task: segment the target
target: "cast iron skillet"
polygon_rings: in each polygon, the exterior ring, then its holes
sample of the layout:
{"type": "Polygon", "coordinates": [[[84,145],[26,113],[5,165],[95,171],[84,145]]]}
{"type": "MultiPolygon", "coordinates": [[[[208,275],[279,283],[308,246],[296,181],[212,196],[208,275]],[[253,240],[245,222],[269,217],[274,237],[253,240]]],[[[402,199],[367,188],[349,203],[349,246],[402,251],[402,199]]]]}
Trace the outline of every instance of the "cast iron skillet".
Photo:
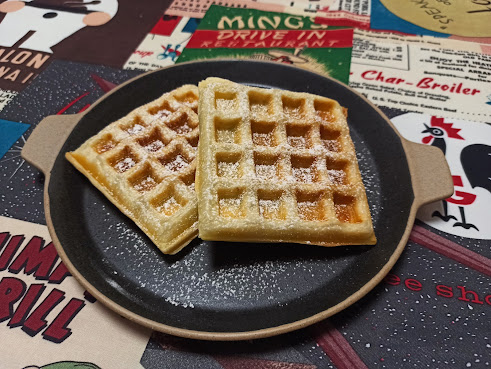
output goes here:
{"type": "Polygon", "coordinates": [[[423,204],[450,196],[453,191],[451,176],[443,155],[438,149],[408,142],[399,136],[388,119],[362,96],[337,81],[307,71],[276,63],[222,60],[181,64],[142,75],[124,84],[102,98],[83,114],[47,117],[37,126],[23,149],[22,156],[45,173],[45,214],[50,233],[59,253],[69,270],[93,296],[123,316],[156,330],[185,337],[215,340],[238,340],[271,336],[304,327],[339,312],[363,296],[379,282],[394,264],[404,248],[418,208],[423,204]],[[309,92],[338,100],[349,112],[349,123],[367,193],[378,243],[374,246],[355,246],[331,248],[289,244],[247,244],[194,241],[177,255],[167,256],[160,253],[147,237],[76,170],[64,157],[65,152],[73,150],[105,126],[138,107],[183,84],[195,84],[209,76],[221,77],[245,84],[309,92]]]}

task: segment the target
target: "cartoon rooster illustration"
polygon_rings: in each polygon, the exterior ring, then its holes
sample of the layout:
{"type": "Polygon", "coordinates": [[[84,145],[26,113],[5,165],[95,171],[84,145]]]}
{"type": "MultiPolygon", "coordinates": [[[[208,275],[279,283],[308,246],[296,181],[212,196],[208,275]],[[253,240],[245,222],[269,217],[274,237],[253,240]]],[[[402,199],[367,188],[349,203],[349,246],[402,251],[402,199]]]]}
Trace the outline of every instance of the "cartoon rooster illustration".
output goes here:
{"type": "MultiPolygon", "coordinates": [[[[472,144],[463,148],[460,154],[460,161],[468,182],[472,188],[480,187],[491,192],[491,146],[483,144],[472,144]]],[[[466,229],[472,228],[479,231],[475,225],[467,222],[465,215],[465,207],[474,203],[477,196],[472,193],[458,190],[457,188],[464,186],[463,177],[453,175],[453,181],[456,189],[453,196],[443,200],[443,214],[438,211],[433,212],[432,217],[437,217],[447,222],[451,219],[455,220],[454,227],[462,227],[466,229]],[[461,220],[459,222],[455,216],[449,214],[448,209],[448,203],[453,204],[458,206],[461,220]]],[[[430,126],[424,124],[426,129],[421,132],[430,134],[422,139],[422,142],[440,148],[446,155],[447,147],[446,139],[454,139],[465,140],[459,133],[460,129],[455,128],[452,123],[445,123],[443,118],[431,117],[430,126]]]]}

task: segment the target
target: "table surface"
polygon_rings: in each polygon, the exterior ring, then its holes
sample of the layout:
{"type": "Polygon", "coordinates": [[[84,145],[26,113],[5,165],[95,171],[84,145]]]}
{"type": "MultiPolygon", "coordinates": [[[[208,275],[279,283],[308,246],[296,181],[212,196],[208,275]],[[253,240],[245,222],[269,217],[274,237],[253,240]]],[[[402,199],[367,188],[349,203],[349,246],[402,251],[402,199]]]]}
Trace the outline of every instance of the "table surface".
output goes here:
{"type": "MultiPolygon", "coordinates": [[[[80,362],[93,362],[91,367],[198,368],[407,368],[481,368],[490,366],[491,332],[489,317],[491,305],[490,275],[491,269],[489,231],[483,228],[490,228],[489,211],[474,208],[466,212],[466,205],[456,200],[436,204],[419,214],[403,254],[385,279],[366,296],[345,310],[315,325],[276,337],[240,342],[208,342],[175,337],[139,327],[121,318],[102,306],[89,310],[100,303],[90,298],[59,265],[57,275],[53,270],[42,279],[42,266],[21,258],[18,247],[25,240],[27,251],[38,238],[46,248],[49,240],[45,225],[43,195],[44,177],[37,169],[22,160],[19,153],[35,126],[47,115],[80,113],[111,89],[142,72],[121,68],[124,62],[169,4],[147,0],[135,5],[133,11],[141,15],[135,22],[126,3],[121,1],[119,11],[136,25],[130,33],[118,23],[113,27],[115,48],[107,38],[101,38],[93,31],[73,38],[87,50],[82,55],[77,51],[75,42],[55,50],[54,56],[43,52],[18,54],[29,47],[20,47],[18,42],[10,48],[0,49],[0,57],[11,51],[10,59],[36,58],[29,67],[19,61],[19,72],[27,80],[22,87],[11,79],[0,79],[0,90],[14,91],[12,99],[0,112],[0,293],[0,343],[6,343],[13,353],[8,362],[20,368],[28,364],[11,342],[2,342],[4,333],[23,344],[33,353],[31,365],[49,368],[69,368],[80,362]],[[34,329],[34,303],[43,290],[42,283],[53,289],[74,288],[73,305],[61,303],[72,316],[57,327],[52,315],[38,316],[40,326],[34,329]],[[60,359],[58,354],[78,340],[79,320],[91,321],[91,315],[110,331],[94,333],[93,339],[98,340],[98,347],[108,347],[111,328],[122,353],[78,347],[78,354],[60,359]],[[486,217],[479,236],[466,236],[466,229],[472,230],[473,217],[486,217]],[[16,281],[22,274],[30,284],[14,299],[16,281]],[[449,226],[435,220],[435,211],[451,215],[449,226]],[[39,359],[45,351],[53,361],[39,359]],[[41,64],[47,54],[50,63],[41,64]],[[41,65],[34,70],[35,61],[41,65]]],[[[451,132],[465,136],[467,141],[457,146],[447,143],[447,157],[451,168],[462,161],[460,154],[471,144],[485,146],[490,140],[489,124],[470,122],[463,124],[459,121],[451,132]]],[[[426,143],[421,132],[434,123],[430,115],[417,115],[393,108],[380,107],[407,138],[426,143]],[[418,127],[407,129],[407,120],[420,119],[418,127]]],[[[489,204],[489,188],[472,186],[475,202],[489,204]]],[[[465,169],[454,178],[455,187],[466,173],[465,169]]],[[[466,194],[462,191],[454,195],[462,200],[466,194]]],[[[489,174],[490,168],[484,165],[479,169],[489,174]]],[[[84,336],[92,336],[87,327],[84,336]]],[[[38,8],[31,6],[30,11],[35,12],[38,8]]]]}

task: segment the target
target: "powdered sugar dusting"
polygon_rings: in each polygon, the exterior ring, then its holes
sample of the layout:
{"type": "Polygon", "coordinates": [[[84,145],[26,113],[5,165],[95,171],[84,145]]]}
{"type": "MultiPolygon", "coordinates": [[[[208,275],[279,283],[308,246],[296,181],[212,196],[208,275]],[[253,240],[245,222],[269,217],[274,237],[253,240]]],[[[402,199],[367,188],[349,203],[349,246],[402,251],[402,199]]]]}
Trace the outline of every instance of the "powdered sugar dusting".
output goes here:
{"type": "Polygon", "coordinates": [[[151,189],[156,186],[157,183],[156,182],[153,177],[149,175],[144,178],[138,183],[134,185],[134,187],[137,191],[142,192],[147,191],[151,189]]]}
{"type": "Polygon", "coordinates": [[[136,165],[136,162],[131,157],[127,157],[117,162],[114,167],[120,172],[124,172],[136,165]]]}
{"type": "Polygon", "coordinates": [[[168,216],[169,216],[175,213],[181,206],[176,200],[173,196],[171,197],[165,201],[159,206],[157,208],[158,211],[163,213],[168,216]]]}
{"type": "Polygon", "coordinates": [[[127,131],[130,135],[134,135],[142,131],[143,131],[144,128],[145,127],[139,124],[134,124],[134,125],[127,129],[127,131]]]}
{"type": "Polygon", "coordinates": [[[257,132],[253,132],[252,138],[253,142],[256,145],[269,146],[274,146],[275,144],[274,137],[272,132],[263,133],[257,132]]]}
{"type": "Polygon", "coordinates": [[[352,130],[351,135],[356,146],[356,155],[365,189],[372,219],[374,222],[374,227],[376,230],[377,222],[381,209],[382,198],[381,197],[381,186],[379,175],[373,156],[371,154],[369,149],[361,139],[355,141],[356,135],[356,131],[352,130]]]}
{"type": "Polygon", "coordinates": [[[172,160],[165,163],[164,167],[170,171],[175,172],[176,172],[180,171],[185,168],[189,166],[189,162],[183,155],[179,154],[177,154],[172,160]]]}
{"type": "Polygon", "coordinates": [[[276,177],[277,175],[277,170],[276,165],[272,164],[273,165],[261,164],[256,164],[255,167],[256,176],[260,178],[267,179],[272,179],[276,177]]]}
{"type": "MultiPolygon", "coordinates": [[[[323,287],[327,278],[335,274],[333,268],[338,271],[353,262],[350,255],[339,257],[325,249],[314,246],[222,243],[209,243],[197,239],[176,256],[165,256],[128,220],[114,223],[114,216],[108,216],[105,226],[104,235],[101,239],[99,248],[102,256],[117,273],[113,275],[114,280],[139,297],[138,290],[145,290],[143,296],[150,294],[158,299],[164,305],[168,304],[188,309],[207,308],[219,310],[240,306],[287,306],[291,300],[304,297],[305,293],[323,287]],[[131,259],[131,268],[127,267],[131,259]]],[[[376,217],[378,212],[377,173],[373,173],[369,150],[361,143],[361,149],[357,151],[372,213],[376,217]]],[[[266,214],[279,214],[282,202],[269,198],[259,199],[261,215],[266,218],[266,214]]],[[[306,218],[315,218],[321,216],[318,202],[309,200],[298,203],[299,210],[306,218]]],[[[241,196],[220,199],[220,210],[237,216],[237,212],[241,207],[241,196]]],[[[311,181],[318,168],[310,166],[303,169],[303,164],[298,167],[299,174],[289,173],[311,181]]],[[[256,174],[270,177],[276,170],[275,165],[256,165],[256,174]]],[[[307,149],[320,151],[318,146],[313,148],[309,146],[309,136],[289,136],[302,142],[292,144],[303,146],[307,149]]],[[[173,198],[168,206],[172,207],[176,205],[173,198]]],[[[182,158],[187,163],[183,156],[178,154],[178,161],[182,158]]]]}
{"type": "MultiPolygon", "coordinates": [[[[290,246],[284,245],[211,244],[197,239],[189,246],[188,254],[180,257],[165,256],[139,231],[128,226],[130,221],[106,225],[105,239],[101,241],[101,249],[106,261],[111,263],[112,272],[110,277],[116,285],[123,285],[130,291],[144,290],[161,300],[163,305],[168,304],[188,309],[199,307],[211,307],[219,309],[233,308],[239,306],[286,306],[293,295],[302,294],[302,284],[307,283],[313,288],[322,284],[325,276],[333,273],[330,262],[294,251],[287,255],[290,246]],[[253,257],[266,250],[270,254],[272,249],[276,257],[267,258],[253,257]],[[130,259],[132,267],[127,268],[130,259]]],[[[270,207],[276,209],[275,201],[271,201],[270,207]]],[[[349,260],[338,261],[347,265],[349,260]]]]}
{"type": "Polygon", "coordinates": [[[144,146],[147,151],[151,152],[155,152],[159,150],[164,147],[164,143],[160,140],[155,140],[148,144],[149,145],[144,146]]]}
{"type": "Polygon", "coordinates": [[[280,199],[271,200],[263,199],[259,199],[259,212],[261,216],[268,219],[279,218],[280,218],[280,199]]]}
{"type": "Polygon", "coordinates": [[[314,179],[314,174],[311,168],[309,167],[292,167],[292,171],[293,175],[297,181],[305,183],[313,183],[314,179]]]}
{"type": "Polygon", "coordinates": [[[345,184],[346,182],[346,173],[342,170],[328,170],[328,176],[330,181],[335,184],[345,184]]]}
{"type": "Polygon", "coordinates": [[[218,175],[223,177],[232,178],[237,178],[239,173],[238,172],[239,164],[238,160],[237,162],[218,162],[217,169],[218,175]]]}
{"type": "Polygon", "coordinates": [[[305,137],[301,136],[288,136],[287,139],[289,145],[293,147],[300,148],[307,148],[307,140],[305,137]]]}

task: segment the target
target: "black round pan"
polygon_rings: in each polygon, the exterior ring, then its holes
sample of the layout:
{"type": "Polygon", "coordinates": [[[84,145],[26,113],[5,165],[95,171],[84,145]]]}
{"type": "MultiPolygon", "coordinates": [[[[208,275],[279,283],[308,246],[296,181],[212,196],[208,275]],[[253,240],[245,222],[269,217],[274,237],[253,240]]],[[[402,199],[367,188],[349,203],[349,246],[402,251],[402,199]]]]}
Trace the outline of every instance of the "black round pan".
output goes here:
{"type": "Polygon", "coordinates": [[[69,270],[93,296],[125,317],[157,330],[180,336],[216,340],[235,340],[265,337],[297,329],[321,320],[347,307],[370,291],[392,267],[404,248],[418,208],[423,204],[450,196],[453,191],[451,177],[443,155],[438,149],[408,142],[399,135],[385,116],[362,96],[341,83],[311,72],[276,63],[222,60],[181,64],[142,75],[124,84],[102,98],[83,114],[49,117],[42,121],[31,135],[23,151],[23,157],[46,174],[45,201],[46,219],[53,241],[69,270]],[[289,244],[249,244],[195,241],[175,256],[162,255],[148,238],[65,159],[65,152],[73,150],[105,126],[138,107],[183,84],[196,84],[210,75],[250,85],[307,92],[335,99],[348,109],[348,120],[367,194],[378,243],[374,246],[355,246],[331,248],[289,244]]]}

